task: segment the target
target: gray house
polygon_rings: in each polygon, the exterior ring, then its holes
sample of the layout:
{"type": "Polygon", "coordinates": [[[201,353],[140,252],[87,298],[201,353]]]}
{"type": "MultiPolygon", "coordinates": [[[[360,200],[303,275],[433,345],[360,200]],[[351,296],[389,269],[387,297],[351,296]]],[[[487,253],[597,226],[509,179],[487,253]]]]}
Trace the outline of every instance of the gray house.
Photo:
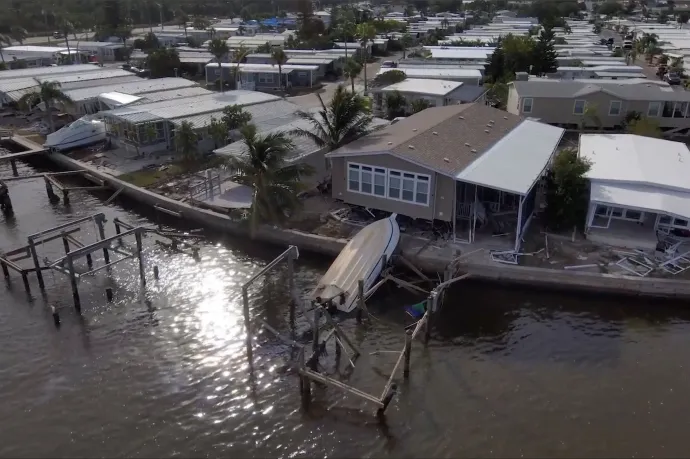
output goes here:
{"type": "Polygon", "coordinates": [[[535,118],[543,122],[568,128],[586,127],[608,129],[620,129],[628,112],[636,112],[659,123],[662,130],[670,134],[686,134],[690,126],[690,92],[682,91],[674,91],[668,84],[643,80],[569,80],[533,79],[528,81],[514,81],[509,84],[509,92],[506,109],[510,113],[535,118]],[[588,113],[587,107],[593,107],[592,114],[588,113]]]}
{"type": "Polygon", "coordinates": [[[500,238],[506,249],[519,249],[521,235],[527,227],[533,214],[537,185],[544,173],[565,130],[504,112],[479,103],[430,108],[353,142],[326,155],[332,162],[332,196],[349,204],[396,213],[416,219],[445,222],[446,227],[452,228],[452,237],[456,242],[495,244],[497,234],[511,236],[500,238]]]}
{"type": "Polygon", "coordinates": [[[220,70],[217,62],[206,64],[206,77],[207,85],[212,84],[218,80],[222,72],[224,82],[235,81],[235,73],[239,74],[240,88],[247,90],[273,90],[282,87],[299,87],[306,88],[311,87],[318,82],[318,73],[319,67],[315,65],[293,65],[287,64],[282,66],[283,82],[281,86],[279,75],[281,69],[277,65],[267,64],[248,64],[222,63],[220,70]]]}

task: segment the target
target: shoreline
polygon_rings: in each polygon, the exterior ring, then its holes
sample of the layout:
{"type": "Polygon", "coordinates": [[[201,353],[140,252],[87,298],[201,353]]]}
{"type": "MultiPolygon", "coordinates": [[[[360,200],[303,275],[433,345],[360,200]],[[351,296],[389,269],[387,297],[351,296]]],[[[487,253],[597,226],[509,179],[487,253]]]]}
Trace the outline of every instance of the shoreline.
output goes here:
{"type": "MultiPolygon", "coordinates": [[[[628,276],[522,266],[505,265],[497,263],[475,263],[468,261],[458,264],[459,273],[470,274],[474,278],[506,285],[516,285],[562,291],[577,291],[657,298],[690,298],[690,282],[685,280],[628,276]]],[[[60,167],[72,171],[84,171],[103,181],[115,191],[122,188],[123,195],[152,207],[157,207],[180,214],[182,219],[188,220],[207,228],[241,237],[250,237],[246,223],[236,221],[225,215],[184,203],[136,186],[101,171],[94,167],[60,153],[55,152],[42,156],[60,167]]],[[[302,232],[263,224],[258,228],[255,240],[280,246],[295,245],[301,250],[327,256],[336,257],[349,240],[302,232]]],[[[420,249],[414,244],[421,242],[418,238],[402,234],[400,248],[401,254],[421,270],[430,273],[443,273],[454,260],[460,255],[446,249],[442,250],[424,243],[420,249]]]]}

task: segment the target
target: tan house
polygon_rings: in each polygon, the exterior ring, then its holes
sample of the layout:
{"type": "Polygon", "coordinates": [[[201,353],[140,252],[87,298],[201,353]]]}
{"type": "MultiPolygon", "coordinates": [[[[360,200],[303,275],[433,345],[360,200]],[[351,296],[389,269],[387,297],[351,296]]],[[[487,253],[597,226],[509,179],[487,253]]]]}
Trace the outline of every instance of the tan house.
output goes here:
{"type": "Polygon", "coordinates": [[[636,112],[657,122],[663,131],[669,134],[686,134],[690,126],[690,92],[675,90],[667,84],[643,80],[569,80],[533,79],[528,81],[515,81],[510,83],[506,110],[510,113],[534,118],[546,123],[573,129],[584,128],[621,129],[626,116],[629,112],[636,112]],[[594,106],[594,110],[586,109],[594,106]]]}
{"type": "Polygon", "coordinates": [[[507,236],[511,248],[519,249],[520,237],[533,215],[537,183],[543,175],[565,130],[504,112],[479,103],[430,108],[357,140],[326,155],[332,162],[332,196],[349,204],[400,214],[411,218],[441,222],[452,231],[454,241],[470,243],[500,234],[507,236]]]}

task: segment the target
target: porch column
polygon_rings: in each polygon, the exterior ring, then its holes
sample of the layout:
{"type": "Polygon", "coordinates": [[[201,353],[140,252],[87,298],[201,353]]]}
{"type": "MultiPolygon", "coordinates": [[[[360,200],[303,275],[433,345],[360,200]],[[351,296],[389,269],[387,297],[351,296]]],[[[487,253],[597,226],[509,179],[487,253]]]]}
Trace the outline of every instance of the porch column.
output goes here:
{"type": "Polygon", "coordinates": [[[522,216],[524,197],[520,195],[518,214],[516,232],[516,236],[514,249],[515,253],[519,251],[521,235],[522,235],[522,216]]]}
{"type": "Polygon", "coordinates": [[[593,220],[595,216],[595,212],[597,205],[595,204],[590,204],[588,211],[587,217],[586,221],[585,234],[587,234],[593,222],[593,220]]]}
{"type": "Polygon", "coordinates": [[[308,71],[310,72],[310,88],[313,87],[313,72],[312,70],[308,71]]]}
{"type": "Polygon", "coordinates": [[[469,238],[469,243],[473,243],[474,241],[476,226],[476,217],[478,198],[478,187],[475,183],[474,187],[475,189],[475,194],[473,202],[471,206],[472,212],[470,225],[469,238]]]}
{"type": "Polygon", "coordinates": [[[456,233],[457,211],[457,180],[454,180],[453,203],[453,213],[452,217],[453,233],[453,240],[455,243],[456,239],[456,233]]]}

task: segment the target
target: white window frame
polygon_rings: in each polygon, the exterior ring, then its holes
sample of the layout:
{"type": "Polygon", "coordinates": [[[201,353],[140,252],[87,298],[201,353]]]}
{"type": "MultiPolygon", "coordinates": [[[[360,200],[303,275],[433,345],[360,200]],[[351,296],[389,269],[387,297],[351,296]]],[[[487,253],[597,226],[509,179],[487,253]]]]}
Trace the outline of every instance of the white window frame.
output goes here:
{"type": "Polygon", "coordinates": [[[387,168],[352,162],[347,162],[346,173],[347,191],[350,192],[411,204],[428,207],[430,205],[431,185],[431,175],[423,174],[413,172],[387,168]],[[390,189],[390,185],[391,177],[400,179],[400,184],[398,190],[400,196],[396,197],[391,196],[390,189]],[[362,191],[362,180],[363,172],[367,172],[371,174],[371,191],[362,191]],[[412,200],[403,199],[403,192],[405,180],[413,182],[412,193],[412,200]],[[422,203],[417,201],[417,196],[420,191],[420,184],[426,184],[426,200],[422,203]],[[376,177],[383,179],[384,193],[383,195],[376,193],[376,177]],[[351,187],[351,171],[356,171],[356,176],[357,188],[351,187]]]}
{"type": "Polygon", "coordinates": [[[258,76],[258,82],[261,83],[268,83],[272,84],[275,83],[275,79],[274,74],[270,73],[259,73],[258,76]]]}
{"type": "Polygon", "coordinates": [[[534,102],[533,98],[523,98],[522,103],[522,113],[532,113],[533,111],[533,106],[534,102]],[[529,110],[525,109],[527,108],[527,103],[528,99],[530,101],[529,108],[529,110]]]}
{"type": "Polygon", "coordinates": [[[615,100],[610,102],[608,116],[620,116],[622,112],[622,101],[615,101],[615,100]],[[618,112],[616,113],[612,113],[612,110],[614,106],[614,104],[618,104],[618,112]]]}
{"type": "Polygon", "coordinates": [[[662,109],[662,103],[660,102],[650,102],[648,106],[647,115],[647,117],[653,117],[655,118],[660,116],[662,109]],[[656,114],[652,115],[651,113],[653,105],[654,106],[656,107],[656,114]]]}
{"type": "Polygon", "coordinates": [[[584,115],[587,105],[587,101],[585,100],[579,99],[574,101],[573,108],[573,114],[576,115],[584,115]],[[583,103],[582,108],[582,112],[577,112],[578,101],[583,103]]]}

